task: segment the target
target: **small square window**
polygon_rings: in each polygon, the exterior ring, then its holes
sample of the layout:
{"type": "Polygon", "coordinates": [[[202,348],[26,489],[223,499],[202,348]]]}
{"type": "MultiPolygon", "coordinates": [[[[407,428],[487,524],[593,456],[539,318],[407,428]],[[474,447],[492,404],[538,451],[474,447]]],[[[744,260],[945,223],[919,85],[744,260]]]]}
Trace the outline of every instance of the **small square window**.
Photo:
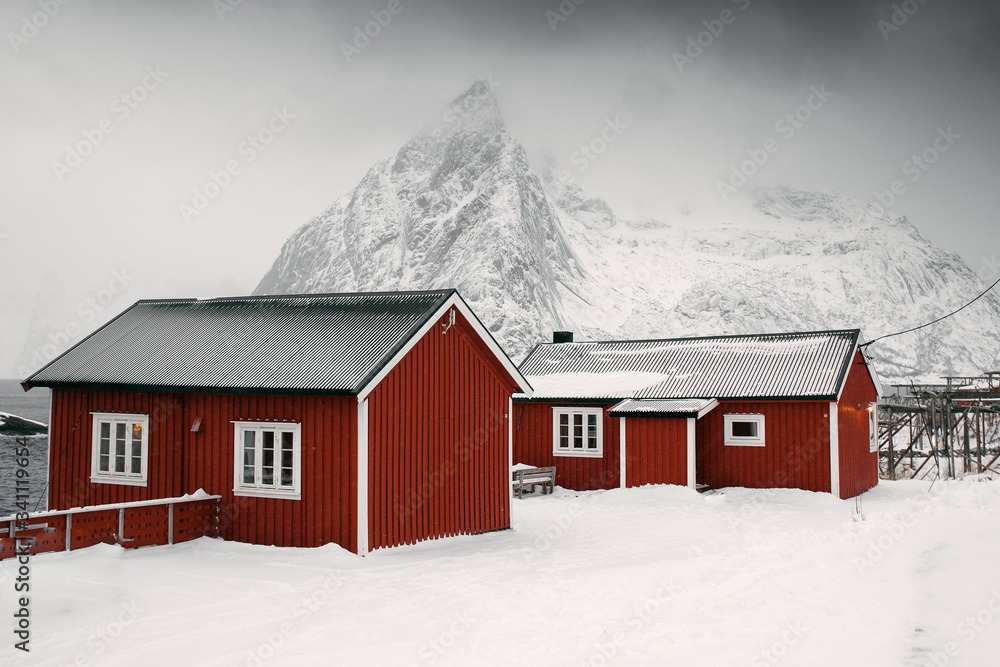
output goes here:
{"type": "Polygon", "coordinates": [[[91,482],[142,486],[146,486],[148,473],[148,415],[109,413],[93,413],[91,482]]]}
{"type": "Polygon", "coordinates": [[[724,444],[731,446],[758,446],[762,447],[765,445],[764,414],[724,414],[724,444]]]}
{"type": "Polygon", "coordinates": [[[603,437],[602,432],[603,408],[580,408],[558,407],[553,409],[553,455],[560,456],[601,457],[603,453],[603,437]]]}

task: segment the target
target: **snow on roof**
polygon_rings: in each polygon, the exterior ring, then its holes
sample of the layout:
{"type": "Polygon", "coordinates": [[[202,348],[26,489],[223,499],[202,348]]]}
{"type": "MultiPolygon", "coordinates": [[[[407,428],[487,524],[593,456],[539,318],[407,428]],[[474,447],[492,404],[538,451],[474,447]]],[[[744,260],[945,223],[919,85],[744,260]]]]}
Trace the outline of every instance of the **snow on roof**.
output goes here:
{"type": "Polygon", "coordinates": [[[543,344],[536,347],[520,366],[520,370],[535,390],[534,398],[589,399],[609,398],[666,399],[715,398],[719,399],[790,398],[833,399],[838,395],[856,350],[860,331],[850,330],[653,340],[562,343],[543,344]]]}
{"type": "Polygon", "coordinates": [[[609,410],[609,414],[615,416],[660,416],[693,417],[699,418],[719,405],[715,399],[689,399],[641,400],[627,399],[614,406],[609,410]]]}

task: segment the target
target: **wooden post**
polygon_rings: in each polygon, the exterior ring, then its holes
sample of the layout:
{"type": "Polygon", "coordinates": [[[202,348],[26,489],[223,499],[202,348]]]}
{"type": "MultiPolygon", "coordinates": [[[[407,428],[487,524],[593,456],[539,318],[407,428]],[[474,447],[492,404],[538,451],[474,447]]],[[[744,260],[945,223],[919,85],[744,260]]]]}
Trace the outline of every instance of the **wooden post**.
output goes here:
{"type": "Polygon", "coordinates": [[[983,416],[981,411],[977,405],[976,412],[976,419],[975,423],[976,429],[977,453],[977,473],[982,473],[982,454],[983,450],[982,433],[982,426],[983,416]]]}
{"type": "Polygon", "coordinates": [[[67,513],[65,516],[65,551],[71,551],[72,545],[71,537],[72,525],[72,513],[67,513]]]}
{"type": "Polygon", "coordinates": [[[174,503],[170,503],[168,506],[168,544],[171,545],[174,543],[173,531],[174,521],[174,503]]]}
{"type": "Polygon", "coordinates": [[[964,453],[963,470],[965,473],[969,473],[969,462],[971,461],[970,442],[970,431],[968,417],[968,409],[963,414],[963,422],[964,430],[963,439],[964,453]]]}

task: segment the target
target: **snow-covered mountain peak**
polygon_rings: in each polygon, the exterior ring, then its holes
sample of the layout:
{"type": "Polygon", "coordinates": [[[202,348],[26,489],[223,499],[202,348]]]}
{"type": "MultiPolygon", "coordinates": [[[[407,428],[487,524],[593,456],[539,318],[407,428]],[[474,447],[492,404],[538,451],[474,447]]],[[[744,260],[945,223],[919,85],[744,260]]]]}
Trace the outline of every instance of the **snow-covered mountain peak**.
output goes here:
{"type": "MultiPolygon", "coordinates": [[[[511,356],[517,359],[556,329],[573,329],[580,339],[665,337],[857,328],[874,337],[926,322],[955,308],[983,290],[982,282],[957,256],[934,247],[904,217],[835,193],[769,187],[729,201],[715,210],[685,211],[659,219],[619,220],[606,202],[586,194],[566,171],[543,159],[539,173],[530,168],[524,149],[504,127],[493,86],[482,79],[458,96],[432,124],[390,157],[374,165],[356,187],[291,236],[255,293],[267,294],[369,290],[458,288],[511,356]]],[[[883,379],[933,381],[943,374],[977,374],[992,362],[1000,328],[1000,299],[992,295],[934,327],[879,342],[870,348],[883,379]]]]}

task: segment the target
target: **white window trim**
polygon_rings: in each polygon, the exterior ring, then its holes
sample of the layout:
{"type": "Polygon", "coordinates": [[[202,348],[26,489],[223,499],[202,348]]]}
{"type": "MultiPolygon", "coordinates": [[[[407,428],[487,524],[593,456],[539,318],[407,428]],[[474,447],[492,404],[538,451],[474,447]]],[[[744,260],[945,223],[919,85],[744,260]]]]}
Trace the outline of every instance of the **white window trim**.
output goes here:
{"type": "Polygon", "coordinates": [[[765,419],[763,414],[737,414],[724,414],[724,445],[729,446],[746,446],[765,447],[765,419]],[[732,426],[733,422],[747,422],[745,421],[756,422],[758,435],[753,437],[732,435],[732,426]]]}
{"type": "Polygon", "coordinates": [[[873,453],[878,452],[878,434],[877,411],[877,402],[873,402],[868,405],[869,417],[869,453],[873,453]]]}
{"type": "MultiPolygon", "coordinates": [[[[289,422],[264,422],[234,421],[234,450],[234,490],[234,495],[239,496],[301,500],[301,424],[289,422]],[[293,477],[291,489],[268,488],[245,484],[242,480],[243,465],[242,432],[248,429],[262,431],[266,430],[279,431],[293,431],[293,477]]],[[[255,455],[255,462],[259,465],[260,455],[255,455]]],[[[255,440],[259,443],[260,439],[255,440]]]]}
{"type": "Polygon", "coordinates": [[[552,419],[553,425],[552,440],[553,456],[592,458],[603,458],[603,418],[604,412],[603,408],[571,407],[552,407],[552,419]],[[561,414],[597,415],[597,450],[577,449],[564,449],[559,447],[559,418],[561,414]]]}
{"type": "MultiPolygon", "coordinates": [[[[92,465],[90,481],[94,483],[111,484],[147,487],[149,463],[148,451],[149,433],[149,416],[144,414],[115,413],[93,412],[92,417],[92,465]],[[123,473],[103,471],[99,471],[100,424],[104,422],[133,424],[137,423],[142,425],[141,458],[141,472],[137,474],[130,472],[123,473]]],[[[126,445],[126,469],[130,469],[131,461],[131,453],[128,439],[126,445]]],[[[109,454],[113,457],[114,446],[113,427],[109,454]]]]}

